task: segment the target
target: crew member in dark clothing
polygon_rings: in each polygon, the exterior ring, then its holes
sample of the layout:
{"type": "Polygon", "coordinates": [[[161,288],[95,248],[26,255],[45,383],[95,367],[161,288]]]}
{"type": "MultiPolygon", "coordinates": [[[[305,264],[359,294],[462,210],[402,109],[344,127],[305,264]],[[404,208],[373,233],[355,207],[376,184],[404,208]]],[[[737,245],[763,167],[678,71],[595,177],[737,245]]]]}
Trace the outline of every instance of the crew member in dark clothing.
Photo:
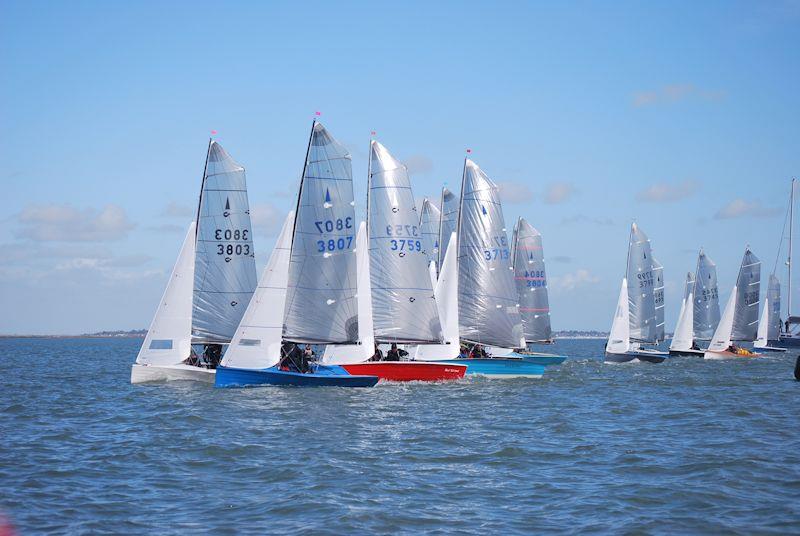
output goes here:
{"type": "Polygon", "coordinates": [[[374,353],[370,359],[370,361],[382,361],[383,359],[383,354],[379,347],[377,343],[374,346],[374,353]]]}
{"type": "Polygon", "coordinates": [[[402,349],[398,348],[396,343],[392,343],[391,348],[387,353],[385,361],[400,361],[402,356],[407,356],[408,352],[402,349]]]}
{"type": "Polygon", "coordinates": [[[286,370],[295,372],[306,373],[311,370],[309,360],[296,344],[286,342],[281,349],[282,357],[278,367],[282,370],[286,370]]]}
{"type": "Polygon", "coordinates": [[[216,369],[220,362],[221,358],[222,350],[222,346],[218,344],[211,344],[205,345],[204,352],[204,357],[208,368],[212,369],[216,369]]]}
{"type": "Polygon", "coordinates": [[[487,356],[486,352],[484,351],[482,346],[480,344],[476,344],[473,348],[470,354],[470,357],[475,359],[482,358],[486,358],[487,356]]]}

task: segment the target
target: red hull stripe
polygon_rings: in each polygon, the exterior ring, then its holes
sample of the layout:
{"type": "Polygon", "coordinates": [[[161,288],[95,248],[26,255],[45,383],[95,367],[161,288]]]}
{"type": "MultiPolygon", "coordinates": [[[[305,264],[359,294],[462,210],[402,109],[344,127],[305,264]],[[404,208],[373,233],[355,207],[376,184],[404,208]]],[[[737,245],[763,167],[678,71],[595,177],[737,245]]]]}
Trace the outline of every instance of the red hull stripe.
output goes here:
{"type": "Polygon", "coordinates": [[[340,365],[351,374],[358,375],[378,376],[381,380],[392,381],[433,381],[456,380],[464,377],[467,366],[458,364],[425,363],[419,362],[368,362],[364,363],[340,365]]]}

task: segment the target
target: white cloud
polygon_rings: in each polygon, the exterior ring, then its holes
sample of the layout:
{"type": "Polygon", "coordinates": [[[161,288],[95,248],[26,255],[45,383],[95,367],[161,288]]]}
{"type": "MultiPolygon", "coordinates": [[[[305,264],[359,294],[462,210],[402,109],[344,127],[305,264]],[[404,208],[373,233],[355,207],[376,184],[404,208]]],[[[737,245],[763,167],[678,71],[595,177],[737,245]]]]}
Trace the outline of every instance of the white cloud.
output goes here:
{"type": "Polygon", "coordinates": [[[673,103],[691,98],[695,98],[708,101],[717,101],[725,98],[725,92],[700,89],[691,84],[669,84],[655,90],[641,91],[633,93],[632,102],[635,107],[642,107],[665,103],[673,103]]]}
{"type": "Polygon", "coordinates": [[[264,236],[273,236],[278,232],[287,214],[271,204],[267,203],[262,203],[251,206],[250,211],[251,221],[253,226],[254,232],[258,233],[264,236]]]}
{"type": "Polygon", "coordinates": [[[549,286],[556,290],[571,291],[578,287],[588,284],[593,284],[600,281],[599,277],[592,274],[589,270],[583,269],[579,269],[574,272],[565,274],[560,276],[550,276],[549,286]]]}
{"type": "Polygon", "coordinates": [[[568,217],[561,219],[561,225],[580,224],[584,224],[608,226],[614,225],[614,221],[609,218],[591,217],[581,214],[568,217]]]}
{"type": "Polygon", "coordinates": [[[160,216],[171,218],[194,218],[196,213],[195,209],[187,205],[183,205],[175,202],[170,202],[161,212],[160,216]]]}
{"type": "Polygon", "coordinates": [[[575,188],[570,182],[555,182],[548,185],[544,194],[544,201],[549,204],[558,204],[566,201],[577,193],[575,188]]]}
{"type": "Polygon", "coordinates": [[[404,164],[406,165],[409,174],[425,174],[431,172],[434,168],[433,162],[428,156],[417,154],[416,155],[412,155],[405,159],[404,164]]]}
{"type": "Polygon", "coordinates": [[[715,219],[728,219],[750,217],[758,218],[775,216],[781,213],[782,208],[776,208],[766,207],[759,201],[753,201],[749,202],[741,199],[735,199],[720,209],[714,216],[715,219]]]}
{"type": "Polygon", "coordinates": [[[695,181],[691,180],[687,180],[676,184],[670,183],[657,183],[637,193],[636,198],[637,200],[645,202],[666,203],[679,201],[687,198],[693,195],[697,191],[699,184],[695,181]]]}
{"type": "Polygon", "coordinates": [[[77,209],[69,205],[33,205],[24,209],[18,216],[20,227],[14,234],[18,237],[38,241],[85,242],[100,242],[126,239],[128,232],[136,226],[129,221],[124,209],[117,205],[109,204],[99,211],[93,208],[77,209]]]}
{"type": "Polygon", "coordinates": [[[532,201],[534,197],[533,193],[527,184],[514,181],[498,182],[499,193],[500,197],[503,202],[514,204],[515,203],[528,203],[532,201]]]}

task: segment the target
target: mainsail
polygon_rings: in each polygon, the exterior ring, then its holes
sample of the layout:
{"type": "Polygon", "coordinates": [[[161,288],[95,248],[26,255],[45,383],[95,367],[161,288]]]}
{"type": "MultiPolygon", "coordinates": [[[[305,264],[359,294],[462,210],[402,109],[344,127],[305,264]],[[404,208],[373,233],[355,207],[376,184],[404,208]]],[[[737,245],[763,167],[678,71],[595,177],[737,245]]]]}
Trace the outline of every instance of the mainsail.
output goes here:
{"type": "MultiPolygon", "coordinates": [[[[695,275],[691,272],[687,272],[683,300],[687,300],[690,294],[694,294],[695,284],[695,275]]],[[[687,302],[692,305],[691,301],[687,302]]]]}
{"type": "Polygon", "coordinates": [[[191,324],[195,239],[196,231],[194,221],[190,226],[171,274],[170,278],[136,360],[139,364],[162,365],[171,365],[180,363],[190,356],[191,348],[191,324]]]}
{"type": "Polygon", "coordinates": [[[663,265],[653,256],[653,273],[655,281],[654,288],[654,293],[656,316],[656,342],[658,343],[665,340],[665,314],[663,265]]]}
{"type": "Polygon", "coordinates": [[[701,250],[698,257],[695,280],[694,301],[694,337],[698,340],[711,340],[720,321],[719,293],[718,289],[716,264],[701,250]]]}
{"type": "Polygon", "coordinates": [[[229,344],[257,284],[251,225],[244,168],[235,162],[219,143],[211,141],[209,146],[198,211],[192,316],[192,343],[215,344],[229,344]]]}
{"type": "Polygon", "coordinates": [[[513,257],[514,274],[519,302],[519,312],[522,320],[524,335],[527,342],[542,341],[550,341],[552,336],[546,276],[541,234],[524,219],[520,217],[514,230],[513,257]]]}
{"type": "Polygon", "coordinates": [[[437,267],[441,267],[453,232],[457,232],[459,204],[459,198],[446,188],[443,187],[441,199],[441,216],[439,228],[439,249],[438,254],[437,267]]]}
{"type": "Polygon", "coordinates": [[[356,264],[353,252],[356,228],[355,221],[351,158],[349,152],[331,136],[321,123],[313,122],[298,198],[290,261],[284,332],[284,338],[291,341],[324,344],[338,343],[342,344],[355,343],[358,339],[358,329],[356,293],[356,264]]]}
{"type": "Polygon", "coordinates": [[[378,342],[414,344],[439,343],[442,339],[442,331],[428,269],[427,255],[422,240],[415,203],[406,167],[392,156],[384,146],[373,140],[370,146],[368,209],[368,224],[370,243],[370,266],[375,338],[378,342]]]}
{"type": "Polygon", "coordinates": [[[768,339],[771,341],[778,341],[781,329],[781,295],[780,283],[778,279],[774,274],[770,274],[768,282],[768,286],[767,295],[769,307],[768,320],[768,339]]]}
{"type": "Polygon", "coordinates": [[[441,212],[437,206],[427,198],[424,198],[422,205],[419,224],[423,247],[427,256],[428,262],[438,263],[439,237],[439,228],[441,216],[441,212]]]}
{"type": "Polygon", "coordinates": [[[460,336],[465,340],[498,347],[513,348],[524,346],[524,339],[521,321],[517,305],[517,299],[508,241],[497,187],[475,163],[466,158],[464,169],[458,222],[459,306],[460,336]]]}
{"type": "Polygon", "coordinates": [[[655,297],[655,283],[654,266],[649,238],[633,223],[631,229],[629,245],[627,275],[630,327],[630,339],[637,342],[656,343],[658,338],[655,297]]]}
{"type": "Polygon", "coordinates": [[[760,260],[747,248],[744,255],[737,279],[737,295],[731,339],[735,341],[754,341],[757,336],[760,296],[760,260]]]}

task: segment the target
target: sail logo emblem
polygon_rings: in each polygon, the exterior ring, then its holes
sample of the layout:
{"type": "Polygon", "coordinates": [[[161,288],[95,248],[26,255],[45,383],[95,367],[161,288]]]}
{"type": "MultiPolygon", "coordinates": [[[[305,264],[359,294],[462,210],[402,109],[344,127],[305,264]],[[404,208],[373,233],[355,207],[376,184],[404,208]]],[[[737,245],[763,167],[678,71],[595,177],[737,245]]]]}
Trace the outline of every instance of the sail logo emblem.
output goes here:
{"type": "Polygon", "coordinates": [[[330,193],[328,188],[326,188],[325,198],[324,201],[324,205],[323,203],[324,208],[331,208],[332,206],[330,193]]]}
{"type": "Polygon", "coordinates": [[[233,301],[229,304],[233,307],[237,306],[239,302],[233,301]]]}
{"type": "Polygon", "coordinates": [[[486,206],[481,205],[482,213],[484,215],[488,215],[488,213],[485,207],[486,206]]]}
{"type": "Polygon", "coordinates": [[[224,209],[223,216],[225,217],[229,217],[230,213],[230,205],[229,198],[226,198],[225,211],[224,209]]]}

